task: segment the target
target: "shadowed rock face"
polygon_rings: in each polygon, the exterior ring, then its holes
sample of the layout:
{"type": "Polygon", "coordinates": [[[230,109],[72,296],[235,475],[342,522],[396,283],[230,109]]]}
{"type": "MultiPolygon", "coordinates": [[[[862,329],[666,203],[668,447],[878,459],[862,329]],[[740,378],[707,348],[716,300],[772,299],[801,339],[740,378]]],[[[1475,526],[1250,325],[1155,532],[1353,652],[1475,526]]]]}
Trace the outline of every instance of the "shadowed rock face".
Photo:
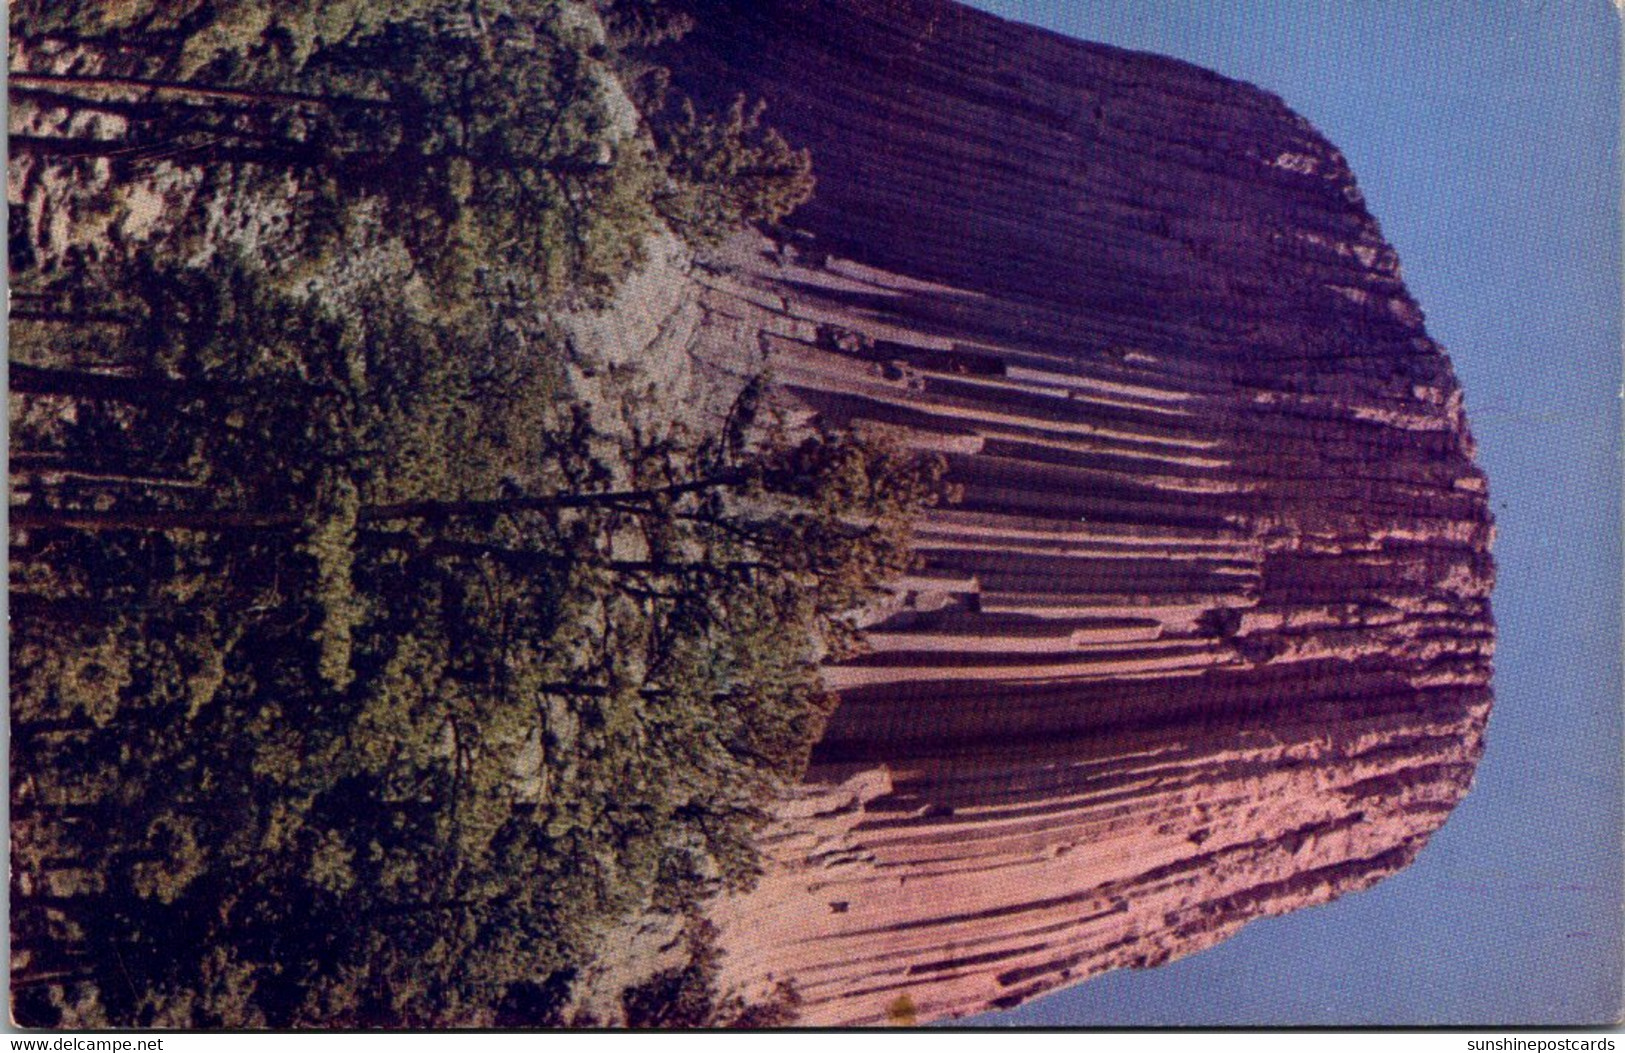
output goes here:
{"type": "Polygon", "coordinates": [[[730,980],[753,993],[793,979],[806,1025],[926,1020],[1008,1005],[1112,967],[1152,965],[1220,941],[1251,919],[1326,901],[1405,867],[1469,787],[1491,701],[1490,518],[1454,378],[1338,152],[1272,95],[1173,60],[1071,41],[935,0],[742,0],[704,4],[699,30],[665,56],[686,91],[724,101],[737,92],[768,100],[770,121],[815,155],[820,189],[787,244],[737,244],[706,276],[695,352],[714,369],[749,373],[767,361],[784,390],[830,420],[900,426],[912,445],[945,453],[962,499],[929,512],[917,530],[925,565],[874,618],[873,653],[828,671],[843,700],[805,785],[768,835],[769,869],[759,888],[718,908],[730,980]]]}

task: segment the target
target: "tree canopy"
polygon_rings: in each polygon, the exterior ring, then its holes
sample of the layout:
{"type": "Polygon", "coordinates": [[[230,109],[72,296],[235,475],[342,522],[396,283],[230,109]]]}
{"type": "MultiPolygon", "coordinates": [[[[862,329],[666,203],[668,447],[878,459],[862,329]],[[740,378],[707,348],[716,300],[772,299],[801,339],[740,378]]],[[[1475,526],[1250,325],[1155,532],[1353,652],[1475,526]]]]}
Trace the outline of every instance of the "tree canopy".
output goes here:
{"type": "MultiPolygon", "coordinates": [[[[743,102],[709,119],[691,107],[664,133],[627,119],[608,43],[578,5],[532,0],[406,0],[274,5],[155,0],[116,4],[13,4],[13,58],[30,128],[15,149],[27,189],[59,204],[63,228],[29,227],[12,242],[12,815],[13,1013],[21,1024],[58,1027],[530,1026],[565,1020],[575,979],[612,930],[640,911],[695,917],[707,896],[754,880],[753,833],[773,795],[798,776],[832,706],[817,664],[859,645],[850,615],[909,562],[908,518],[934,494],[938,469],[877,437],[781,423],[761,377],[741,387],[723,424],[696,432],[640,411],[633,393],[585,398],[572,388],[556,312],[606,303],[663,226],[702,246],[747,223],[775,221],[811,191],[807,164],[743,102]]],[[[689,966],[626,995],[632,1022],[690,1021],[716,970],[698,935],[689,966]]],[[[654,5],[641,2],[616,22],[658,36],[654,5]]],[[[710,1021],[772,1018],[724,1003],[710,1021]]]]}

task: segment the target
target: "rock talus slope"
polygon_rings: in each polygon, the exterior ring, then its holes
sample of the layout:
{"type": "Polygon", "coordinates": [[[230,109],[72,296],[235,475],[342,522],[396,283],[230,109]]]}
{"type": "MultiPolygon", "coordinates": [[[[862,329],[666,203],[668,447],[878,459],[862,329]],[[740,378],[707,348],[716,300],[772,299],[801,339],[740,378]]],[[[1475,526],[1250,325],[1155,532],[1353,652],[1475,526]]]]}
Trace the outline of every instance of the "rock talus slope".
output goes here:
{"type": "Polygon", "coordinates": [[[874,617],[872,653],[828,671],[843,700],[804,785],[767,835],[768,869],[758,889],[717,907],[729,982],[756,995],[793,980],[805,1025],[925,1021],[1009,1005],[1113,967],[1151,965],[1223,940],[1252,918],[1302,908],[1369,885],[1407,865],[1469,787],[1491,701],[1490,518],[1455,380],[1337,150],[1272,95],[1177,61],[1064,39],[937,0],[703,0],[699,29],[663,57],[685,91],[724,102],[736,93],[767,100],[770,122],[814,153],[820,188],[785,241],[739,243],[705,270],[693,351],[709,369],[746,374],[763,367],[804,407],[833,421],[901,428],[907,443],[944,454],[960,499],[928,512],[917,533],[925,564],[874,617]]]}

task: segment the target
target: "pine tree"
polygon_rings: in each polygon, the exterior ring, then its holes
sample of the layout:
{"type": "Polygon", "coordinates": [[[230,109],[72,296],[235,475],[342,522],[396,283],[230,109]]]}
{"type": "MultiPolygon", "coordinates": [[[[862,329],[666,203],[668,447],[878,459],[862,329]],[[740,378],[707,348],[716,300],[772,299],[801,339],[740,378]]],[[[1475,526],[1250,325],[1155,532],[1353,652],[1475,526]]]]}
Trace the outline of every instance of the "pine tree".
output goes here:
{"type": "Polygon", "coordinates": [[[806,163],[743,106],[656,143],[620,127],[605,90],[609,56],[542,0],[265,5],[184,0],[45,5],[19,0],[12,17],[22,33],[125,58],[92,74],[27,74],[33,103],[102,113],[124,129],[116,139],[18,143],[71,197],[77,241],[15,245],[25,307],[12,339],[13,1012],[41,1027],[505,1026],[556,1021],[605,932],[639,911],[694,912],[718,889],[748,885],[758,864],[752,838],[767,803],[799,773],[831,707],[817,664],[856,645],[850,614],[908,562],[907,521],[935,491],[938,469],[870,437],[776,427],[755,381],[715,435],[642,427],[628,408],[574,402],[547,309],[603,301],[638,259],[644,234],[675,218],[700,242],[779,215],[807,191],[806,163]],[[151,224],[129,224],[134,191],[162,169],[181,190],[151,224]],[[282,239],[234,235],[232,220],[287,214],[282,239]]]}

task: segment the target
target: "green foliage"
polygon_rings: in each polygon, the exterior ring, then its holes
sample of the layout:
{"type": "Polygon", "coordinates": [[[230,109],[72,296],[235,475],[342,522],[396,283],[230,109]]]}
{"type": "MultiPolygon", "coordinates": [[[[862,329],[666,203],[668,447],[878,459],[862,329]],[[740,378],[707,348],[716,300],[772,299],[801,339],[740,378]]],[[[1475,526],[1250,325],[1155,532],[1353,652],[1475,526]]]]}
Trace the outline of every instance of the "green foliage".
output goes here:
{"type": "Polygon", "coordinates": [[[680,39],[694,28],[695,18],[670,0],[603,0],[598,5],[611,41],[620,49],[654,47],[666,42],[680,39]]]}
{"type": "Polygon", "coordinates": [[[622,994],[622,1006],[627,1026],[636,1028],[692,1029],[705,1028],[762,1028],[787,1026],[794,1023],[800,999],[792,983],[782,983],[769,1001],[747,1005],[741,997],[721,991],[718,984],[722,954],[716,944],[715,925],[699,917],[690,917],[683,937],[687,959],[682,965],[662,970],[640,984],[627,988],[622,994]]]}
{"type": "MultiPolygon", "coordinates": [[[[287,213],[256,237],[263,264],[296,279],[322,273],[361,253],[403,252],[443,304],[466,305],[506,283],[528,298],[598,305],[643,257],[643,243],[658,219],[651,203],[662,180],[659,158],[629,107],[615,101],[614,76],[602,49],[565,5],[545,0],[486,0],[472,7],[436,0],[269,5],[229,2],[204,7],[178,1],[70,6],[46,12],[14,6],[13,29],[27,41],[64,33],[120,51],[106,60],[125,67],[131,40],[148,44],[132,74],[153,85],[138,103],[121,100],[135,85],[123,77],[75,76],[49,84],[50,100],[69,99],[124,121],[123,135],[77,145],[114,170],[114,183],[91,181],[71,209],[88,228],[81,242],[146,243],[171,258],[216,251],[223,213],[250,228],[287,213]],[[155,229],[129,223],[128,178],[156,175],[193,198],[184,218],[164,218],[155,229]]],[[[18,150],[45,150],[48,140],[18,150]]]]}
{"type": "MultiPolygon", "coordinates": [[[[935,471],[874,438],[774,426],[754,382],[715,435],[643,425],[634,405],[574,401],[551,309],[607,301],[664,217],[699,242],[781,215],[809,187],[806,162],[741,105],[716,122],[690,112],[659,148],[617,116],[605,51],[555,2],[514,0],[259,4],[170,0],[48,5],[18,0],[13,26],[91,49],[119,39],[140,77],[188,80],[132,103],[130,155],[49,171],[82,227],[67,250],[29,244],[16,277],[35,317],[14,327],[12,631],[14,1013],[35,1027],[507,1026],[557,1022],[606,932],[640,911],[694,912],[717,890],[748,886],[759,866],[752,837],[772,797],[798,777],[832,707],[817,664],[856,645],[849,614],[908,561],[907,520],[934,489],[935,471]],[[145,226],[129,216],[156,186],[169,196],[145,226]]],[[[715,952],[695,947],[693,975],[635,1000],[636,1014],[768,1019],[714,995],[715,952]]],[[[617,25],[657,34],[677,26],[638,3],[617,25]]],[[[65,85],[90,109],[107,103],[107,84],[65,85]]]]}
{"type": "Polygon", "coordinates": [[[407,248],[440,290],[462,298],[476,293],[480,273],[499,263],[527,277],[528,293],[544,298],[571,296],[597,304],[642,258],[642,242],[650,231],[657,170],[652,150],[609,105],[609,71],[579,30],[550,6],[545,17],[526,17],[527,4],[482,4],[479,24],[466,26],[467,14],[392,23],[316,54],[306,66],[306,77],[330,94],[387,100],[385,107],[346,115],[335,134],[346,144],[330,175],[351,194],[374,196],[383,203],[386,224],[407,232],[407,248]]]}
{"type": "Polygon", "coordinates": [[[671,187],[656,201],[661,213],[682,236],[697,244],[712,244],[743,225],[776,222],[810,198],[814,185],[810,154],[793,149],[776,130],[762,124],[765,103],[748,106],[741,96],[720,116],[701,115],[690,100],[682,100],[678,118],[656,126],[671,187]]]}
{"type": "Polygon", "coordinates": [[[364,611],[354,592],[351,574],[354,561],[355,532],[359,507],[359,494],[353,482],[340,476],[329,486],[321,488],[303,549],[316,563],[315,600],[321,611],[321,621],[314,635],[320,647],[319,667],[322,678],[334,689],[343,690],[354,676],[350,667],[354,631],[362,621],[364,611]]]}

